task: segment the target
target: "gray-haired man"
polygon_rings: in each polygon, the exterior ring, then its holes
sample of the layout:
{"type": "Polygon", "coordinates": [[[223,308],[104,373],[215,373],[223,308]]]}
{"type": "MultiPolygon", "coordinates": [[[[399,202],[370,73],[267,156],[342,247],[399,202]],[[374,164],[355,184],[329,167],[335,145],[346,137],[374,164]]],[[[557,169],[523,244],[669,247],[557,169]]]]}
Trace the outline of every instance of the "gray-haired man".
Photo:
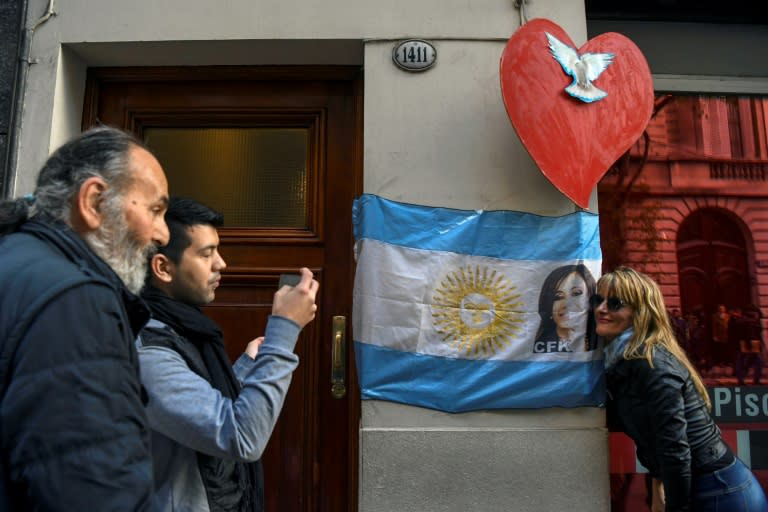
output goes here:
{"type": "Polygon", "coordinates": [[[140,142],[120,130],[102,127],[89,130],[56,150],[43,166],[33,195],[0,203],[0,441],[2,448],[2,479],[0,483],[0,510],[66,510],[131,511],[148,509],[152,491],[152,469],[147,422],[134,339],[149,317],[147,309],[136,295],[142,287],[149,255],[169,238],[164,216],[168,201],[167,182],[159,162],[140,142]]]}

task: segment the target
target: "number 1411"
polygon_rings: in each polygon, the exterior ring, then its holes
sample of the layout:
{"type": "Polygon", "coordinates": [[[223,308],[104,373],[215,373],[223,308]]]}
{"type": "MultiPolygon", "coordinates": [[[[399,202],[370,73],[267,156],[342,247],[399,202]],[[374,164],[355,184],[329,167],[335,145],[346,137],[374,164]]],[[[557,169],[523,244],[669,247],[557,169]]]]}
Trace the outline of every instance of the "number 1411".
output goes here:
{"type": "Polygon", "coordinates": [[[402,47],[402,61],[416,63],[427,62],[427,48],[422,46],[418,47],[410,46],[412,47],[402,47]]]}

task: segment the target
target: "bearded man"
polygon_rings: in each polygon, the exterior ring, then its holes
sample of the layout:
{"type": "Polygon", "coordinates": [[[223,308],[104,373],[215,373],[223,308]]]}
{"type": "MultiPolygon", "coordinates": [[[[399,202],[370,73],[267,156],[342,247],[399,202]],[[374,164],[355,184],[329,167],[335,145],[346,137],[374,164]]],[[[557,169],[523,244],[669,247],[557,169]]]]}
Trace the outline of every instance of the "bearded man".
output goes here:
{"type": "Polygon", "coordinates": [[[39,173],[34,194],[0,203],[0,446],[0,510],[65,510],[132,511],[149,509],[153,480],[149,435],[134,339],[150,317],[147,308],[137,296],[143,285],[148,258],[170,237],[164,219],[168,201],[167,181],[159,162],[137,139],[117,129],[102,127],[87,131],[53,152],[39,173]]]}

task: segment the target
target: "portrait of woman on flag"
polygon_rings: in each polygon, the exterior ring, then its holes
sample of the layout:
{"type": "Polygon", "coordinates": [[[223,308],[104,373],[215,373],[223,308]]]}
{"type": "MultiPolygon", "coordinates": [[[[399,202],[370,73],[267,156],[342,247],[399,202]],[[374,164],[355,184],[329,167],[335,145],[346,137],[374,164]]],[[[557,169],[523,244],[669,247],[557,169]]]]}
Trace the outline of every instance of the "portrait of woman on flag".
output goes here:
{"type": "Polygon", "coordinates": [[[555,352],[581,352],[594,349],[594,319],[590,314],[589,301],[595,290],[595,280],[589,269],[583,264],[572,264],[558,267],[549,274],[543,283],[539,297],[539,315],[541,320],[533,346],[533,353],[555,352]]]}

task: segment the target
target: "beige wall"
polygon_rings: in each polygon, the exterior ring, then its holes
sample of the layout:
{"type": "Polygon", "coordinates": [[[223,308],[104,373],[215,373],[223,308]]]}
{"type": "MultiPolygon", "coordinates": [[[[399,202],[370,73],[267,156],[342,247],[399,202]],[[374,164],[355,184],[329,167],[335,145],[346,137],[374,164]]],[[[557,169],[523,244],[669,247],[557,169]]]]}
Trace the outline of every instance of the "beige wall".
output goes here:
{"type": "Polygon", "coordinates": [[[391,63],[392,41],[368,41],[365,46],[365,191],[401,201],[466,209],[513,209],[553,215],[573,212],[576,207],[553,186],[536,167],[517,137],[503,105],[499,82],[499,63],[506,41],[430,40],[436,48],[439,60],[431,70],[416,74],[402,71],[391,63]]]}

